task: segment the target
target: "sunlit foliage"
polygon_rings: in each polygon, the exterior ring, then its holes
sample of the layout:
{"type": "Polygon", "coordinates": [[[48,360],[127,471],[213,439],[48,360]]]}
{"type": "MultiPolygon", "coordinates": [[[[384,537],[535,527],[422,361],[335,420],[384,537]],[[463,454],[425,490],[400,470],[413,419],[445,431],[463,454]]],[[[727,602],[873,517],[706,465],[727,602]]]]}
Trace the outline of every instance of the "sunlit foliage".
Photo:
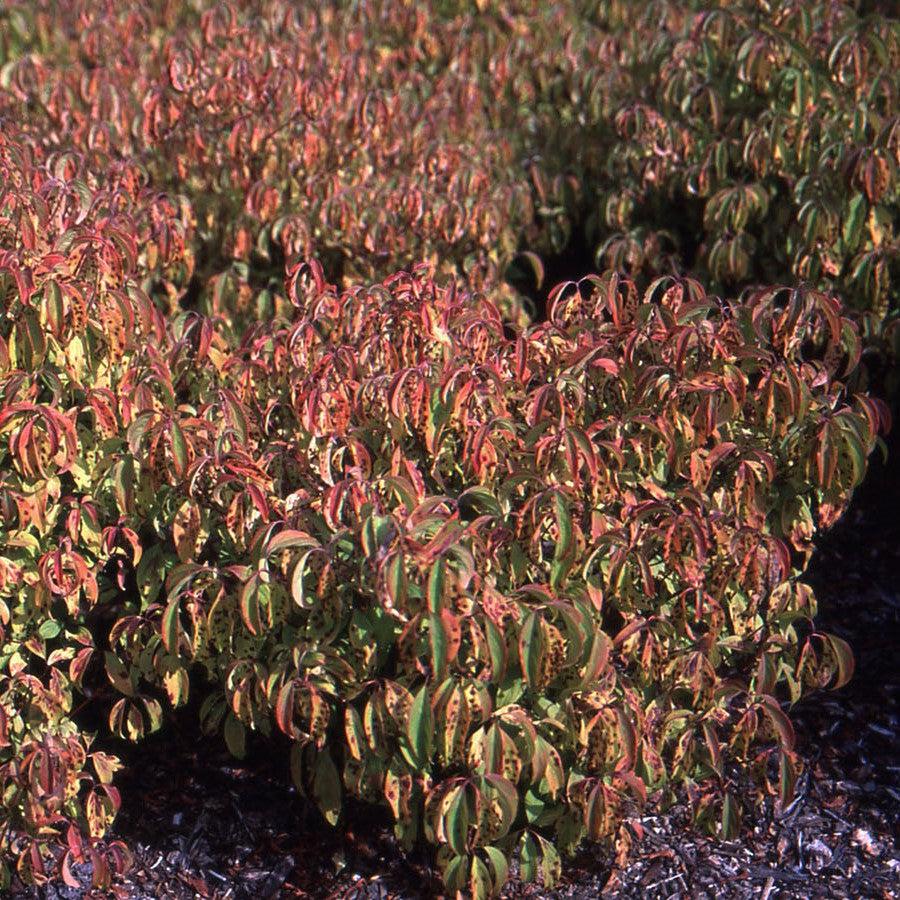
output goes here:
{"type": "Polygon", "coordinates": [[[885,405],[864,393],[864,353],[889,353],[897,312],[888,304],[897,252],[897,24],[834,4],[741,4],[701,11],[680,3],[471,4],[114,3],[101,0],[7,4],[0,16],[0,873],[38,884],[89,860],[98,886],[129,866],[128,848],[107,837],[120,802],[108,735],[135,741],[161,728],[170,709],[196,698],[203,727],[241,757],[262,737],[287,744],[295,784],[336,825],[348,795],[387,805],[403,843],[431,842],[448,888],[483,897],[500,890],[515,857],[522,877],[554,882],[562,856],[586,838],[630,840],[625,818],[648,801],[686,795],[699,824],[727,838],[740,826],[739,771],[753,774],[759,798],[789,803],[800,767],[786,706],[811,689],[845,684],[853,672],[851,648],[815,627],[816,598],[801,579],[817,535],[841,516],[889,419],[885,405]],[[553,288],[541,318],[502,278],[514,260],[542,279],[543,261],[569,246],[580,229],[595,251],[597,273],[553,288]],[[86,706],[105,720],[103,741],[78,723],[86,706]]]}

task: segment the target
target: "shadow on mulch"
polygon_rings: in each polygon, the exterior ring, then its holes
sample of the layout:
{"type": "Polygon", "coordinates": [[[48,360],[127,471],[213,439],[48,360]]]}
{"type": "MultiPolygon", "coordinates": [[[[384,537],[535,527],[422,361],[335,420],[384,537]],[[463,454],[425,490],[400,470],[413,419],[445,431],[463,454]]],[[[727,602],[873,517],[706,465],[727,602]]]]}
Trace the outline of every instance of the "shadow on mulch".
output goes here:
{"type": "Polygon", "coordinates": [[[330,829],[316,809],[298,796],[284,764],[287,753],[257,754],[246,766],[237,762],[224,750],[220,740],[188,735],[195,746],[186,753],[184,740],[168,739],[130,762],[122,787],[124,803],[116,832],[136,850],[138,863],[128,880],[132,888],[125,897],[210,897],[249,900],[272,897],[368,898],[418,895],[423,885],[435,894],[427,858],[423,853],[404,856],[397,846],[386,811],[353,803],[346,809],[346,828],[330,829]]]}
{"type": "MultiPolygon", "coordinates": [[[[848,639],[858,659],[855,678],[843,690],[814,696],[793,709],[799,749],[807,764],[797,801],[780,820],[769,810],[746,816],[740,840],[724,844],[697,835],[683,806],[639,819],[645,835],[621,868],[608,848],[588,847],[566,866],[564,882],[554,891],[514,882],[503,892],[505,897],[626,898],[811,898],[900,896],[900,856],[897,849],[900,808],[897,636],[900,626],[900,426],[892,437],[889,464],[876,461],[843,520],[822,540],[807,577],[819,597],[819,627],[848,639]]],[[[268,750],[239,765],[218,741],[200,737],[187,717],[167,732],[125,752],[126,768],[119,779],[124,803],[115,831],[135,852],[135,868],[110,896],[54,886],[20,895],[48,900],[94,897],[241,900],[300,897],[349,900],[436,897],[440,889],[425,853],[404,856],[393,837],[388,816],[367,806],[349,806],[344,830],[333,831],[290,785],[284,754],[268,750]]]]}
{"type": "Polygon", "coordinates": [[[746,814],[740,840],[721,844],[693,832],[687,810],[681,807],[639,820],[646,834],[624,867],[617,867],[610,849],[585,847],[567,867],[563,886],[551,893],[532,886],[513,886],[509,896],[576,898],[709,898],[900,898],[900,759],[898,755],[900,668],[897,663],[897,636],[900,632],[900,421],[889,438],[889,459],[873,458],[865,484],[857,491],[847,512],[833,530],[821,538],[805,579],[814,587],[819,603],[818,628],[842,636],[853,648],[857,666],[853,680],[839,691],[819,693],[799,703],[791,713],[806,771],[798,787],[798,801],[778,820],[771,809],[746,814]]]}
{"type": "Polygon", "coordinates": [[[900,823],[900,758],[896,747],[900,729],[900,668],[897,657],[897,637],[900,633],[900,421],[890,436],[890,453],[886,464],[879,454],[872,463],[867,479],[854,497],[851,507],[834,529],[823,537],[806,578],[819,598],[818,626],[847,640],[855,652],[856,668],[853,680],[838,692],[814,697],[796,707],[793,714],[801,746],[808,758],[846,783],[862,809],[888,816],[895,831],[900,823]]]}

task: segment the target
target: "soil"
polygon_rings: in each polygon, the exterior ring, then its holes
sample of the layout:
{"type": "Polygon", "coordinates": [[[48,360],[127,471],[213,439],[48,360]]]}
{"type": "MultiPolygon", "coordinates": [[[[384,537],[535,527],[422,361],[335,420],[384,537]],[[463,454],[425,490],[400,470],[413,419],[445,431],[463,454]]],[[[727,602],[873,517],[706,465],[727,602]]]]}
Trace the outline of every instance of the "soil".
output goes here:
{"type": "MultiPolygon", "coordinates": [[[[619,863],[610,848],[588,847],[565,866],[564,882],[553,891],[512,881],[504,892],[505,897],[609,898],[890,898],[900,896],[900,759],[897,752],[899,671],[894,653],[900,626],[900,445],[895,430],[889,465],[877,461],[842,521],[822,539],[807,577],[820,599],[820,626],[848,639],[857,657],[856,676],[843,690],[811,697],[793,709],[799,749],[807,764],[797,800],[779,819],[770,809],[745,816],[740,840],[723,844],[696,834],[683,806],[655,815],[650,811],[635,824],[644,836],[619,863]]],[[[356,900],[437,897],[441,890],[426,851],[404,855],[395,843],[387,816],[364,806],[350,808],[344,831],[333,831],[295,795],[280,753],[255,753],[252,763],[236,764],[217,741],[202,738],[182,725],[128,752],[120,783],[124,804],[115,832],[135,851],[135,867],[107,893],[89,891],[90,872],[85,870],[83,890],[56,885],[14,892],[16,896],[51,900],[90,897],[244,900],[284,897],[356,900]]]]}

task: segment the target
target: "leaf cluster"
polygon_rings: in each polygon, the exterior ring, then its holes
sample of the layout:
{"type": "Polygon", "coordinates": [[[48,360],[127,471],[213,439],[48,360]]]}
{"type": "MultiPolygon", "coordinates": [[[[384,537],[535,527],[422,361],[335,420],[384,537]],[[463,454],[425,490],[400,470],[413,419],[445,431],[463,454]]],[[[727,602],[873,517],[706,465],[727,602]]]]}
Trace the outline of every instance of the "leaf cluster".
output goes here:
{"type": "Polygon", "coordinates": [[[7,845],[22,877],[36,882],[91,855],[97,877],[128,862],[123,848],[102,838],[118,804],[112,757],[95,751],[72,717],[82,699],[103,706],[112,732],[131,741],[159,728],[167,710],[199,694],[202,722],[242,756],[250,735],[285,734],[296,784],[336,823],[345,792],[390,806],[402,840],[436,843],[448,886],[484,894],[503,885],[508,858],[518,850],[523,872],[554,880],[562,851],[615,832],[628,809],[683,782],[692,786],[698,818],[734,828],[733,765],[755,765],[762,787],[788,803],[797,766],[790,723],[780,707],[812,686],[845,683],[853,664],[846,644],[815,629],[813,593],[799,580],[815,532],[841,514],[885,423],[882,405],[843,388],[860,355],[858,334],[833,297],[811,290],[764,290],[737,302],[711,299],[692,278],[662,278],[641,295],[631,280],[612,271],[554,289],[547,322],[509,335],[497,304],[452,282],[440,286],[424,270],[345,291],[327,283],[318,263],[293,266],[283,285],[292,310],[230,343],[226,326],[192,312],[164,317],[136,282],[133,224],[100,192],[85,207],[56,194],[58,178],[4,138],[2,216],[6,297],[0,345],[1,562],[0,763],[7,845]]]}
{"type": "Polygon", "coordinates": [[[758,795],[788,805],[800,766],[786,707],[814,688],[843,685],[853,675],[850,648],[815,626],[815,595],[801,579],[817,535],[840,517],[889,421],[885,405],[863,393],[862,354],[891,335],[890,286],[897,187],[895,24],[836,4],[710,7],[659,1],[634,18],[633,3],[322,4],[39,1],[0,10],[0,874],[37,884],[90,860],[98,886],[129,866],[128,848],[106,836],[119,804],[115,759],[81,717],[88,708],[121,740],[140,740],[192,697],[205,727],[240,757],[259,739],[286,745],[294,783],[336,825],[348,794],[389,807],[402,842],[430,841],[451,892],[499,893],[514,857],[524,878],[554,882],[562,856],[585,839],[633,840],[639,807],[686,793],[698,823],[727,838],[737,832],[740,772],[753,773],[758,795]],[[502,275],[516,257],[536,272],[583,227],[597,248],[597,273],[552,287],[543,321],[532,321],[502,275]]]}

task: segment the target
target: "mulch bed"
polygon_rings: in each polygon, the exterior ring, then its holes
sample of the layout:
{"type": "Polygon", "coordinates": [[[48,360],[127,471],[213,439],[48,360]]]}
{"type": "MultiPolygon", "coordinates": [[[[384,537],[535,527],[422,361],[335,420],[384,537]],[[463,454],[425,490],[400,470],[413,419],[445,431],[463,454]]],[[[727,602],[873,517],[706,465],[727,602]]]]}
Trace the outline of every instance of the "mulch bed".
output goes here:
{"type": "MultiPolygon", "coordinates": [[[[843,521],[822,542],[808,577],[820,597],[820,626],[849,640],[857,656],[857,675],[845,689],[804,700],[793,712],[799,748],[808,765],[796,801],[779,820],[769,809],[745,817],[741,839],[726,844],[697,835],[683,806],[639,819],[645,835],[620,867],[609,848],[589,847],[566,866],[564,882],[553,891],[513,881],[504,892],[505,897],[612,898],[891,898],[900,896],[900,759],[897,752],[899,671],[895,639],[900,629],[900,479],[877,463],[843,521]]],[[[426,852],[404,856],[395,843],[387,816],[369,808],[351,807],[346,830],[335,832],[298,799],[283,768],[283,754],[256,754],[252,764],[238,766],[216,741],[178,734],[156,738],[128,753],[128,767],[120,780],[125,805],[115,829],[135,852],[135,867],[109,894],[88,891],[88,871],[83,890],[54,886],[15,892],[16,896],[57,900],[91,897],[244,900],[284,897],[350,900],[437,897],[441,889],[426,852]]],[[[890,467],[900,471],[896,439],[890,467]]]]}

